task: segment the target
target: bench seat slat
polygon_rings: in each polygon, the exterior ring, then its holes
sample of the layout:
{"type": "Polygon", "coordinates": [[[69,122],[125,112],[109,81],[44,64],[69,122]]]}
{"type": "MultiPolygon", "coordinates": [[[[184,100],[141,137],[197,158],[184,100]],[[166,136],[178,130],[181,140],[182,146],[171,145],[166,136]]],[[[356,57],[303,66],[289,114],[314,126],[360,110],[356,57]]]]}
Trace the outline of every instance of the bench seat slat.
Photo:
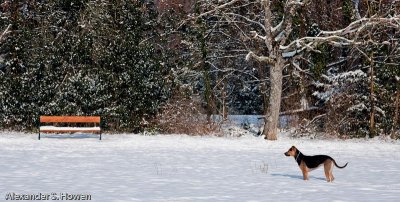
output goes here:
{"type": "Polygon", "coordinates": [[[92,132],[94,133],[99,132],[101,131],[100,127],[64,127],[46,126],[40,126],[40,132],[48,133],[55,132],[92,132]]]}

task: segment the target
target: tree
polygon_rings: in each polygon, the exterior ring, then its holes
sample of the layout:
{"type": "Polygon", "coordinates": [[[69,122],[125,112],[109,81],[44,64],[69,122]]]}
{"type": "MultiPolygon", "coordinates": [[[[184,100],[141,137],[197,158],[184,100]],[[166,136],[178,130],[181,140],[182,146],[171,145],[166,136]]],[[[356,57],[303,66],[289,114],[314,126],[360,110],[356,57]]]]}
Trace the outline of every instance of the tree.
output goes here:
{"type": "Polygon", "coordinates": [[[4,43],[0,43],[0,57],[5,59],[0,64],[0,123],[10,127],[18,126],[22,129],[36,126],[35,122],[41,114],[62,115],[101,115],[105,128],[116,122],[119,130],[139,131],[144,129],[140,123],[142,119],[155,116],[158,112],[160,104],[168,98],[168,80],[169,68],[162,65],[164,58],[163,52],[158,51],[147,37],[153,35],[156,26],[156,12],[141,1],[100,1],[62,0],[46,2],[38,1],[12,1],[5,15],[5,21],[1,21],[0,28],[5,30],[10,23],[9,34],[2,35],[4,43]]]}
{"type": "MultiPolygon", "coordinates": [[[[228,22],[220,21],[225,17],[217,15],[199,17],[192,21],[188,21],[177,25],[177,33],[180,33],[182,55],[186,56],[190,59],[188,63],[181,63],[179,69],[183,78],[180,80],[184,82],[190,80],[193,86],[194,92],[200,94],[204,103],[203,106],[207,115],[209,124],[211,121],[211,115],[219,114],[226,118],[228,109],[232,113],[254,113],[259,107],[259,93],[253,93],[258,90],[256,83],[250,84],[247,83],[250,77],[254,80],[253,72],[253,65],[249,65],[244,59],[246,52],[244,43],[236,39],[241,36],[240,27],[231,27],[228,22]],[[183,76],[186,72],[187,75],[183,76]]],[[[194,5],[193,13],[188,15],[199,15],[210,6],[209,2],[197,1],[194,5]]],[[[176,13],[185,12],[176,9],[174,13],[168,16],[178,16],[176,13]]],[[[170,3],[176,1],[169,1],[170,3]]],[[[182,58],[186,61],[188,59],[182,58]]]]}
{"type": "MultiPolygon", "coordinates": [[[[240,23],[245,23],[252,24],[253,30],[246,30],[248,34],[246,40],[251,40],[255,43],[264,43],[264,50],[248,50],[247,59],[256,61],[263,64],[264,68],[269,69],[269,82],[270,90],[267,110],[265,113],[265,124],[263,132],[267,140],[276,140],[282,96],[283,70],[288,66],[294,66],[301,71],[305,71],[297,64],[303,53],[313,51],[318,51],[315,48],[321,44],[328,44],[336,47],[367,46],[362,38],[357,37],[362,33],[373,28],[380,27],[398,29],[398,23],[399,17],[396,15],[368,15],[358,19],[359,14],[358,7],[353,7],[355,16],[345,28],[330,31],[318,30],[315,36],[302,36],[295,32],[294,21],[301,16],[299,15],[310,2],[306,0],[287,0],[282,2],[282,9],[276,9],[272,6],[278,2],[267,0],[260,1],[262,8],[262,18],[256,16],[239,13],[229,14],[232,8],[243,7],[247,4],[258,4],[255,2],[241,1],[233,0],[231,1],[222,3],[196,17],[202,17],[208,15],[215,15],[215,13],[223,13],[227,17],[223,20],[228,20],[235,26],[240,23]]],[[[357,6],[359,2],[354,3],[357,6]]]]}

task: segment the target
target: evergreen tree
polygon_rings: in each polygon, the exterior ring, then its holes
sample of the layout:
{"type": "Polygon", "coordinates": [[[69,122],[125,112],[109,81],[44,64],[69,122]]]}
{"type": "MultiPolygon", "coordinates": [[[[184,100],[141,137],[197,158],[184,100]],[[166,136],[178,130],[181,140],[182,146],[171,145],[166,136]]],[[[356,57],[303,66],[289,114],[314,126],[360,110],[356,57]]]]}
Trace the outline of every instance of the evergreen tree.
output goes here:
{"type": "Polygon", "coordinates": [[[146,42],[145,38],[152,33],[156,24],[154,11],[145,7],[146,3],[138,1],[72,1],[32,2],[34,3],[12,1],[12,8],[8,13],[12,16],[8,19],[12,26],[12,33],[1,46],[5,59],[5,65],[2,69],[0,89],[2,93],[0,99],[2,109],[0,117],[2,124],[17,125],[28,127],[34,126],[39,115],[103,115],[104,126],[117,125],[119,130],[139,131],[143,129],[139,122],[144,118],[153,116],[157,113],[159,104],[167,99],[168,89],[166,82],[169,69],[162,66],[163,55],[158,53],[150,42],[146,42]]]}

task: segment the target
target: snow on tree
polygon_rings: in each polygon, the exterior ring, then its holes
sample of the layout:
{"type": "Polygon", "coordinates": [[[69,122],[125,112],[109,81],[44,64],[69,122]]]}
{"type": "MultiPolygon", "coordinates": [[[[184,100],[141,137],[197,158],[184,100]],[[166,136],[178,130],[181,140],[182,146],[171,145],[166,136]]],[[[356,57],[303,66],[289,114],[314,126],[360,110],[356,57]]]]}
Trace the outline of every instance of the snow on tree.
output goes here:
{"type": "Polygon", "coordinates": [[[366,47],[374,43],[383,43],[380,41],[372,41],[368,43],[359,35],[372,30],[386,30],[388,29],[399,30],[399,17],[395,6],[394,5],[388,13],[369,13],[363,17],[359,17],[358,1],[354,2],[354,16],[349,24],[343,28],[334,30],[320,30],[313,36],[302,36],[295,32],[294,22],[300,17],[300,11],[305,12],[307,7],[312,2],[305,0],[287,0],[280,3],[274,1],[264,0],[257,2],[230,0],[232,1],[219,1],[214,3],[209,10],[202,13],[198,17],[213,15],[224,16],[219,20],[231,22],[233,26],[238,26],[238,24],[251,24],[252,30],[243,30],[243,40],[249,40],[253,43],[263,44],[262,49],[253,49],[249,47],[246,60],[254,60],[262,64],[265,68],[269,70],[269,81],[270,90],[267,110],[265,112],[265,126],[263,132],[267,140],[276,140],[279,117],[281,106],[283,78],[283,73],[286,67],[293,65],[299,68],[300,71],[305,71],[299,66],[295,62],[301,60],[304,53],[311,52],[318,52],[317,47],[322,44],[327,44],[336,48],[353,47],[366,47]],[[250,12],[231,12],[238,8],[243,8],[250,4],[252,5],[257,4],[261,9],[260,13],[254,15],[250,12]],[[280,10],[273,7],[276,3],[282,6],[280,10]]]}
{"type": "Polygon", "coordinates": [[[114,129],[136,131],[142,130],[140,123],[142,119],[154,116],[158,112],[159,104],[168,98],[167,76],[169,72],[168,68],[162,66],[163,54],[158,52],[151,43],[145,41],[145,37],[154,34],[157,23],[151,9],[146,8],[147,4],[141,2],[123,1],[84,1],[70,0],[45,2],[35,1],[11,1],[11,5],[3,12],[7,19],[0,27],[10,24],[9,32],[2,40],[0,54],[5,61],[5,66],[0,71],[0,121],[3,126],[36,127],[35,122],[40,114],[63,115],[71,114],[76,115],[103,115],[103,123],[105,128],[111,125],[119,125],[114,129]]]}

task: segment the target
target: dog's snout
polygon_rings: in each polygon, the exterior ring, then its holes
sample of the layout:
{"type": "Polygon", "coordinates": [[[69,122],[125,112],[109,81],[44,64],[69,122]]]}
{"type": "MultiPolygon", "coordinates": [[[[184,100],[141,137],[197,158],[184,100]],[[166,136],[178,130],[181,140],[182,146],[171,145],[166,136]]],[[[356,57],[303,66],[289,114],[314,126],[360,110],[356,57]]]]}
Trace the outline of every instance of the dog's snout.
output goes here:
{"type": "Polygon", "coordinates": [[[284,154],[285,156],[289,156],[288,152],[285,152],[284,154]]]}

